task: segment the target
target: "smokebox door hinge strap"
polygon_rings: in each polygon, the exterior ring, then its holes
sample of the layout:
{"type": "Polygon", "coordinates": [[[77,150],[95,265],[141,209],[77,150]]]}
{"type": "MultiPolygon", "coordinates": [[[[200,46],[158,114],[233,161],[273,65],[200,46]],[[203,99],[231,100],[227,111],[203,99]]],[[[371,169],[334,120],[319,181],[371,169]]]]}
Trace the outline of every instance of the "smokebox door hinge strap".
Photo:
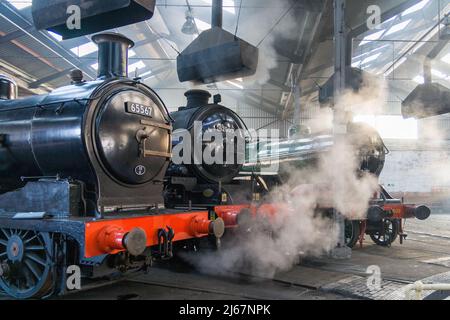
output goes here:
{"type": "Polygon", "coordinates": [[[166,130],[170,133],[173,131],[171,125],[155,122],[157,121],[145,120],[141,120],[141,124],[146,126],[145,128],[137,132],[136,137],[140,144],[139,149],[140,147],[140,155],[147,157],[160,157],[169,159],[172,157],[171,148],[167,152],[151,150],[146,150],[146,142],[150,135],[149,130],[161,129],[166,130]]]}

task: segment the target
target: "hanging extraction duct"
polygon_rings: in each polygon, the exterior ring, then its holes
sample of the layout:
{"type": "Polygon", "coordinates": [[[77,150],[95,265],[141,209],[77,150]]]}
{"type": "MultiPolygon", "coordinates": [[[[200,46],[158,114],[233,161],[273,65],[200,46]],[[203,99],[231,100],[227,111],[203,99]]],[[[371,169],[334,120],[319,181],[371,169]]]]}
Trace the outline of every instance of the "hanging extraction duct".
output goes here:
{"type": "Polygon", "coordinates": [[[201,33],[177,58],[177,69],[180,82],[191,81],[202,83],[209,83],[253,75],[256,71],[258,63],[258,48],[222,29],[223,15],[223,11],[222,0],[213,0],[212,5],[212,16],[211,20],[212,28],[201,33]]]}
{"type": "Polygon", "coordinates": [[[39,30],[46,30],[54,32],[60,35],[65,39],[69,39],[119,27],[147,20],[153,17],[155,9],[155,0],[48,0],[32,0],[32,16],[35,27],[39,30]]]}
{"type": "Polygon", "coordinates": [[[415,118],[419,119],[429,117],[450,113],[450,90],[442,85],[437,83],[425,83],[417,86],[402,103],[402,113],[404,118],[415,118]]]}
{"type": "Polygon", "coordinates": [[[450,89],[438,83],[432,81],[432,70],[431,66],[432,62],[438,55],[446,45],[448,41],[441,41],[428,55],[425,59],[424,64],[424,70],[423,75],[424,79],[424,83],[417,86],[405,99],[402,103],[402,114],[404,118],[415,118],[419,119],[429,117],[450,113],[450,89]]]}

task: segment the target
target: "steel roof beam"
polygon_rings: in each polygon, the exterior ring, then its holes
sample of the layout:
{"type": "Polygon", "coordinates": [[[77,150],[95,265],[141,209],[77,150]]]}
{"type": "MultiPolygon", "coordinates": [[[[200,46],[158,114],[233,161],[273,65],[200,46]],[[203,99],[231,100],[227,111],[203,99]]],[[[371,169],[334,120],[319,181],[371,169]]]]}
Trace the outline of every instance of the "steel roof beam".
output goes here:
{"type": "MultiPolygon", "coordinates": [[[[45,33],[41,31],[34,30],[32,24],[26,19],[18,13],[16,11],[9,3],[0,2],[0,15],[19,29],[26,35],[30,37],[54,54],[60,57],[74,68],[82,64],[82,61],[74,57],[70,52],[54,41],[50,36],[45,33]]],[[[85,73],[92,79],[96,78],[90,71],[85,73]]]]}

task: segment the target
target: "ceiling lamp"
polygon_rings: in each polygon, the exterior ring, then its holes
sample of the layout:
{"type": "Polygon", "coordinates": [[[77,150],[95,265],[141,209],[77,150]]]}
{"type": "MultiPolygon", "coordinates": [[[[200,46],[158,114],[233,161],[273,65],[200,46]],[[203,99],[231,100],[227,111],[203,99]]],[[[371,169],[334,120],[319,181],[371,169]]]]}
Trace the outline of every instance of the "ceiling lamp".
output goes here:
{"type": "Polygon", "coordinates": [[[193,35],[198,33],[195,22],[194,18],[192,15],[192,14],[191,10],[187,10],[186,13],[186,20],[182,27],[182,33],[189,35],[193,35]]]}

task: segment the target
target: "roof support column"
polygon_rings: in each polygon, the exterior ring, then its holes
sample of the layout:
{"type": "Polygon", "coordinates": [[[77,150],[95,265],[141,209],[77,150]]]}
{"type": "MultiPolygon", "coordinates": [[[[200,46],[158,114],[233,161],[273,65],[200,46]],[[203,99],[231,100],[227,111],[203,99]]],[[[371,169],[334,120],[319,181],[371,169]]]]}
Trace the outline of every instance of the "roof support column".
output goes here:
{"type": "MultiPolygon", "coordinates": [[[[347,131],[347,116],[345,106],[340,104],[340,98],[344,92],[346,85],[346,75],[347,55],[349,54],[348,45],[348,35],[345,20],[345,14],[346,0],[334,0],[334,30],[335,64],[334,89],[334,108],[333,133],[335,141],[335,146],[339,145],[347,131]]],[[[351,249],[345,245],[345,218],[335,209],[333,215],[334,220],[339,228],[339,236],[337,246],[331,251],[331,256],[336,259],[349,259],[351,256],[351,249]]],[[[337,186],[333,185],[333,189],[336,190],[337,186]]],[[[336,203],[336,198],[334,202],[336,203]]]]}

